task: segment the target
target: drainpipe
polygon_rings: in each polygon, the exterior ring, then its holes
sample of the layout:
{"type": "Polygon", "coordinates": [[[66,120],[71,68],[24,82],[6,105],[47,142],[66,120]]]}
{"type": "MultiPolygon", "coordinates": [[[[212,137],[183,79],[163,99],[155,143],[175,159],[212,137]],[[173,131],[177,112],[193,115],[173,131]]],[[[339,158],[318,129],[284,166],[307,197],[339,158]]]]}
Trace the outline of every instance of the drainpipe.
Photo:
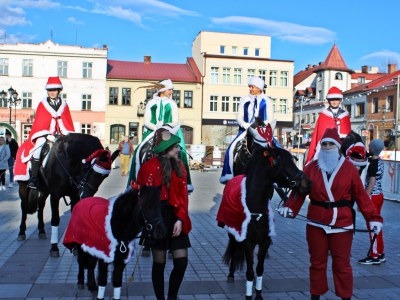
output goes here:
{"type": "Polygon", "coordinates": [[[202,130],[202,126],[203,114],[203,110],[204,104],[203,106],[204,98],[204,80],[207,68],[206,67],[206,52],[202,52],[204,61],[203,69],[203,73],[201,77],[201,90],[202,88],[201,95],[202,100],[201,103],[201,144],[202,142],[202,137],[203,139],[202,130]]]}

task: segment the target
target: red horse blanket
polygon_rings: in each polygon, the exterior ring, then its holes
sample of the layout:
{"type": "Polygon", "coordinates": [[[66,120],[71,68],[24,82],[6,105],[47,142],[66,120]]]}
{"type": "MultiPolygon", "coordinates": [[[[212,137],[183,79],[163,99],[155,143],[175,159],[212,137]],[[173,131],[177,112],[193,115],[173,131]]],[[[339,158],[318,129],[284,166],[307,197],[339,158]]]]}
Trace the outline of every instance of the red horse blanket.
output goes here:
{"type": "MultiPolygon", "coordinates": [[[[246,204],[246,177],[243,175],[238,175],[231,179],[225,186],[220,206],[217,215],[218,226],[223,227],[227,226],[228,232],[235,236],[235,237],[238,242],[242,242],[246,238],[248,225],[251,219],[251,213],[246,204]]],[[[269,236],[276,236],[275,228],[275,224],[273,212],[269,202],[268,206],[269,228],[269,236]]]]}
{"type": "MultiPolygon", "coordinates": [[[[66,232],[63,243],[68,249],[72,250],[75,245],[80,244],[82,249],[91,255],[110,263],[114,261],[115,253],[118,242],[113,236],[110,222],[115,201],[117,196],[109,200],[99,197],[90,197],[82,200],[75,205],[66,232]]],[[[134,240],[127,245],[120,245],[121,252],[127,251],[125,262],[126,263],[131,259],[134,252],[134,240]]]]}

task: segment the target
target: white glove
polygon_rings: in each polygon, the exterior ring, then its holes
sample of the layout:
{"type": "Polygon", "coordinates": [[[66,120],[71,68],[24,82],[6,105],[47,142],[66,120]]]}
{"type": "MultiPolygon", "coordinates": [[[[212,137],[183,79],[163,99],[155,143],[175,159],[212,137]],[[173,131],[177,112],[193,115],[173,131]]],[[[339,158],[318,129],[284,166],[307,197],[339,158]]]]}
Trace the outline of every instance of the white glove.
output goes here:
{"type": "Polygon", "coordinates": [[[371,229],[374,230],[373,232],[378,235],[382,229],[383,224],[381,222],[371,221],[369,223],[371,229]]]}
{"type": "Polygon", "coordinates": [[[277,209],[278,213],[283,217],[288,218],[293,218],[293,211],[288,207],[282,207],[277,209]]]}

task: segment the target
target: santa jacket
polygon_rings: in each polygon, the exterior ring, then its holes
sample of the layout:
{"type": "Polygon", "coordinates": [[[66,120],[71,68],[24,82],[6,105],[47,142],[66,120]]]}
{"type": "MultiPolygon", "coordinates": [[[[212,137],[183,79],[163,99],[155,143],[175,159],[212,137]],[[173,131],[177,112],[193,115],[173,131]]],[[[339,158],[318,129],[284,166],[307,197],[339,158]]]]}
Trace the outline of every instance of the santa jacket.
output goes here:
{"type": "Polygon", "coordinates": [[[22,162],[26,162],[29,161],[32,155],[34,146],[37,138],[47,135],[53,135],[57,132],[63,135],[67,135],[72,132],[75,132],[74,127],[69,108],[65,100],[59,98],[61,104],[58,110],[56,111],[51,107],[46,98],[44,98],[39,104],[36,113],[35,120],[32,127],[21,158],[22,162]]]}
{"type": "Polygon", "coordinates": [[[160,196],[160,201],[169,200],[169,205],[173,206],[173,210],[176,217],[182,220],[183,233],[187,234],[191,231],[192,227],[188,212],[188,201],[187,180],[186,182],[187,174],[185,168],[182,162],[180,163],[183,174],[183,177],[178,177],[174,171],[172,171],[169,189],[166,185],[162,185],[163,178],[162,175],[162,167],[156,155],[149,161],[142,165],[139,170],[137,178],[137,183],[142,186],[147,185],[151,182],[154,187],[162,186],[160,196]]]}
{"type": "MultiPolygon", "coordinates": [[[[326,173],[319,170],[318,161],[313,161],[305,167],[304,172],[312,181],[312,188],[309,194],[309,198],[316,201],[323,202],[329,201],[333,202],[343,200],[351,201],[351,196],[353,195],[356,203],[362,214],[367,221],[372,221],[383,222],[382,218],[375,210],[370,198],[365,190],[357,169],[352,163],[341,156],[338,165],[333,172],[328,182],[326,173]]],[[[350,228],[353,228],[353,219],[352,210],[348,207],[343,207],[327,209],[309,203],[307,217],[311,225],[322,227],[328,232],[339,232],[344,230],[331,229],[330,226],[350,228]],[[312,221],[325,224],[329,226],[325,226],[316,223],[312,223],[312,221]]],[[[290,208],[293,212],[295,217],[298,213],[306,198],[307,194],[301,194],[296,196],[294,190],[284,206],[290,208]]]]}
{"type": "MultiPolygon", "coordinates": [[[[344,111],[334,118],[333,114],[329,109],[324,109],[318,118],[315,127],[312,137],[309,150],[308,155],[306,162],[307,163],[313,159],[315,154],[319,152],[319,144],[326,129],[329,128],[337,128],[340,138],[344,138],[350,133],[351,129],[350,117],[347,111],[344,111]]],[[[316,157],[314,159],[318,159],[316,157]]]]}

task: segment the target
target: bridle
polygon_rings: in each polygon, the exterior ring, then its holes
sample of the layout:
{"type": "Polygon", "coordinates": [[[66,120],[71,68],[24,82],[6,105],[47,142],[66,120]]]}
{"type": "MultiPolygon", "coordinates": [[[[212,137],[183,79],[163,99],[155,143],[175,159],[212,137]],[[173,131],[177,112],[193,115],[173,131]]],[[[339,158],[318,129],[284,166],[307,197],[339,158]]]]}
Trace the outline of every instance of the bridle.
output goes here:
{"type": "Polygon", "coordinates": [[[146,237],[147,241],[151,241],[152,239],[152,232],[155,227],[164,221],[161,215],[161,214],[153,219],[149,219],[143,210],[142,207],[147,200],[142,203],[139,202],[139,208],[145,225],[144,226],[144,230],[146,233],[146,237]]]}

